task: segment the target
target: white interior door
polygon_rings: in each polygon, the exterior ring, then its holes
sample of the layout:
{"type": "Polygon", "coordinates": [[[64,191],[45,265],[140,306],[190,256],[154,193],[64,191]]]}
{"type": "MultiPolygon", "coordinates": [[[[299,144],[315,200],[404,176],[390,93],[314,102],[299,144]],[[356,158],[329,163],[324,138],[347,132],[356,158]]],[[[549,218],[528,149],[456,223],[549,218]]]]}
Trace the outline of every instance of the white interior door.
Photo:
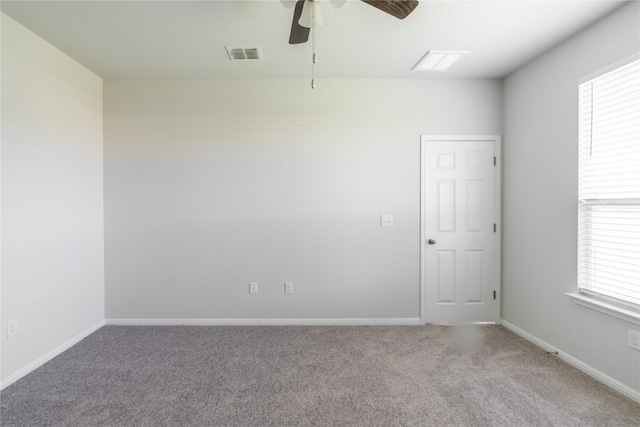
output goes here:
{"type": "Polygon", "coordinates": [[[424,322],[498,322],[499,230],[498,218],[499,210],[499,176],[497,162],[499,155],[499,137],[422,137],[423,204],[422,208],[423,260],[422,286],[423,294],[422,317],[424,322]]]}

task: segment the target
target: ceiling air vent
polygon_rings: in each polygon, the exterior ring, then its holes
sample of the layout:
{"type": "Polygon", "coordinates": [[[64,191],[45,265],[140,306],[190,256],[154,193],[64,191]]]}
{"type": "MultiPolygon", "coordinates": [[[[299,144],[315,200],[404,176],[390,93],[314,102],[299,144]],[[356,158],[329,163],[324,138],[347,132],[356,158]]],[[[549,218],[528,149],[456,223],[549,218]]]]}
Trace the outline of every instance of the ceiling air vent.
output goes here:
{"type": "Polygon", "coordinates": [[[261,52],[259,47],[248,48],[226,47],[227,52],[231,61],[257,60],[262,60],[261,52]]]}

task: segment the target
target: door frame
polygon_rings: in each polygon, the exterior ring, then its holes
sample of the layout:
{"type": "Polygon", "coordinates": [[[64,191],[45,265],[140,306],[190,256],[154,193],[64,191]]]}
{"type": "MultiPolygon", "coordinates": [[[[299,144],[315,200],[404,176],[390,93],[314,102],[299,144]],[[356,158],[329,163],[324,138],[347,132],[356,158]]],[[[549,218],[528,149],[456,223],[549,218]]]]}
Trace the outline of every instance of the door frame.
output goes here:
{"type": "Polygon", "coordinates": [[[494,175],[494,201],[493,212],[496,229],[494,244],[494,288],[496,292],[496,324],[500,324],[501,320],[501,234],[501,200],[502,188],[501,179],[502,175],[501,146],[501,135],[421,135],[420,156],[421,161],[420,168],[420,320],[422,324],[426,324],[426,267],[425,262],[426,222],[425,178],[426,174],[426,144],[438,142],[462,142],[493,141],[495,161],[494,175]]]}

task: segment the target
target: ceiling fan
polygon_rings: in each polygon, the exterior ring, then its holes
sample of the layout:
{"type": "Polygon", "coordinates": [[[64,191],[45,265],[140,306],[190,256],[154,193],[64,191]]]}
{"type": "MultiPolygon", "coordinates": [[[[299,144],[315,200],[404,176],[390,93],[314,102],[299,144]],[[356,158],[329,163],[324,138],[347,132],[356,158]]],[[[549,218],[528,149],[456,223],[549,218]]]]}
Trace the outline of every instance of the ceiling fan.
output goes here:
{"type": "MultiPolygon", "coordinates": [[[[321,19],[319,16],[319,9],[317,4],[317,0],[298,0],[295,4],[289,42],[289,44],[298,44],[307,42],[309,38],[310,28],[321,25],[321,19]]],[[[404,19],[417,7],[419,2],[416,0],[360,0],[370,5],[399,19],[404,19]]],[[[331,0],[331,4],[335,7],[341,7],[345,2],[345,0],[331,0]]]]}

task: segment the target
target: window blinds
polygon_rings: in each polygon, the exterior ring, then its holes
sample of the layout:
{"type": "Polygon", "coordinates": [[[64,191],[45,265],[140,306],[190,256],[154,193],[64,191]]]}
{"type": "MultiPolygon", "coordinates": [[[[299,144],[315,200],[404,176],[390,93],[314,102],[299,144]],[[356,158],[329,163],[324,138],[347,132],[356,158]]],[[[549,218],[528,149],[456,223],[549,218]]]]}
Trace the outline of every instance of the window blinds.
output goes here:
{"type": "Polygon", "coordinates": [[[578,289],[584,293],[595,294],[640,306],[640,59],[620,68],[579,85],[579,182],[578,237],[578,289]]]}

